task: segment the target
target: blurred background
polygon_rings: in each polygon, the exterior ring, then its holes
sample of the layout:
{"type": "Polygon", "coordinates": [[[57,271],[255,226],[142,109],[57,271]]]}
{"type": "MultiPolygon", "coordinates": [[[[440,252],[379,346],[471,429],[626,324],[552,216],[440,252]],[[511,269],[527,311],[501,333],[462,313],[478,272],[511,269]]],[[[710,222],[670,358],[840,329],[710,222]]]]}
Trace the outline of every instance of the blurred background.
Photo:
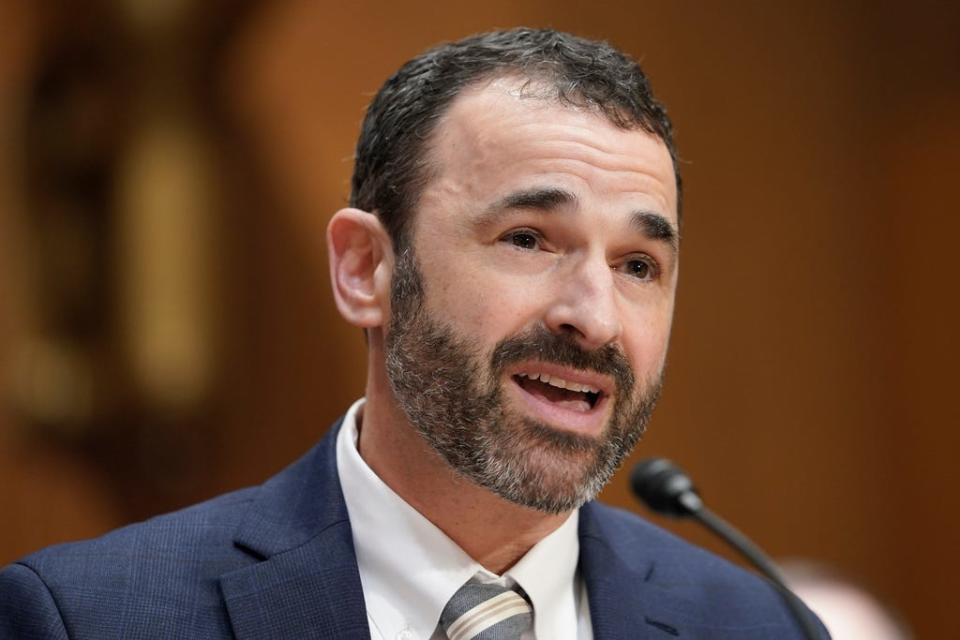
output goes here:
{"type": "MultiPolygon", "coordinates": [[[[481,3],[175,0],[0,1],[0,6],[0,523],[0,564],[52,543],[88,536],[267,478],[308,449],[363,390],[364,348],[361,333],[339,319],[330,297],[323,232],[330,214],[346,203],[353,147],[365,104],[395,67],[432,44],[496,27],[549,26],[611,41],[640,59],[675,121],[687,189],[680,291],[664,400],[634,458],[663,454],[685,465],[711,504],[778,557],[816,560],[857,581],[903,614],[919,638],[960,637],[954,602],[960,590],[960,477],[954,455],[960,449],[958,251],[960,236],[960,4],[948,2],[877,3],[645,0],[587,4],[570,0],[487,0],[481,3]]],[[[622,472],[602,497],[637,512],[622,472]]],[[[654,520],[716,551],[721,548],[690,524],[654,520]]]]}

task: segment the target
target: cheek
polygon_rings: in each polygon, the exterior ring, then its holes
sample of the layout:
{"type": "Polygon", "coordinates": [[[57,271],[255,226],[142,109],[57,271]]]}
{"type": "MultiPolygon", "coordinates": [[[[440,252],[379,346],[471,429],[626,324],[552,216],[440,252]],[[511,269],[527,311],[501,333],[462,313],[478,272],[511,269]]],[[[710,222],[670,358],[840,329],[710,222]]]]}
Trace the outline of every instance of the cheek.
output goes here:
{"type": "Polygon", "coordinates": [[[462,330],[471,332],[475,336],[490,336],[496,340],[518,333],[528,326],[536,316],[536,304],[529,292],[525,292],[523,287],[495,287],[489,282],[477,283],[463,282],[448,290],[444,296],[446,307],[439,310],[460,326],[462,330]]]}
{"type": "Polygon", "coordinates": [[[538,287],[532,285],[529,278],[507,276],[492,270],[472,269],[454,270],[447,273],[447,277],[431,279],[427,294],[429,308],[435,314],[451,322],[460,333],[478,338],[485,342],[495,342],[522,331],[538,318],[539,300],[537,295],[538,287]]]}
{"type": "Polygon", "coordinates": [[[665,309],[660,312],[647,314],[643,320],[635,321],[627,330],[624,336],[624,347],[635,373],[639,379],[649,379],[658,373],[665,363],[670,335],[672,314],[669,309],[665,309]]]}

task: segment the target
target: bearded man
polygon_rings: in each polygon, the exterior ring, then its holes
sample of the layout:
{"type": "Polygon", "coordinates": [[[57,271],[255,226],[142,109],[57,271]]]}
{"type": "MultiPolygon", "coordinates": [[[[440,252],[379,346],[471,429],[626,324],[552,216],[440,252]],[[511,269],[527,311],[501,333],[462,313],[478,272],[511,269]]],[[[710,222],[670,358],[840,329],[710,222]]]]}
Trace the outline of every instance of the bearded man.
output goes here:
{"type": "Polygon", "coordinates": [[[327,233],[333,293],[342,316],[367,334],[367,391],[313,451],[269,482],[93,540],[43,551],[7,568],[0,578],[0,634],[5,638],[373,638],[379,640],[706,638],[799,638],[799,631],[774,590],[764,582],[630,515],[591,502],[640,437],[658,396],[670,332],[678,272],[680,181],[670,122],[637,63],[608,45],[548,30],[519,29],[478,35],[428,51],[407,63],[386,82],[368,109],[358,144],[350,207],[333,215],[327,233]]]}

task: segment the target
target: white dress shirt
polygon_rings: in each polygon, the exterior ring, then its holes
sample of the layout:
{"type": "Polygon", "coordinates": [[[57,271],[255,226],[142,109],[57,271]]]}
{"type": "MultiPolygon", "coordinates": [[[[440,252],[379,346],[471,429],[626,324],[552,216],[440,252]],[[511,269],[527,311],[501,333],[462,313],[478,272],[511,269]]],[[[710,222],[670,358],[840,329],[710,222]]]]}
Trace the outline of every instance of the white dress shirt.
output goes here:
{"type": "Polygon", "coordinates": [[[443,640],[447,636],[438,626],[441,612],[454,593],[473,576],[509,587],[519,585],[532,601],[534,613],[534,632],[528,640],[593,640],[585,587],[577,572],[579,545],[577,532],[578,512],[573,512],[563,525],[539,542],[501,577],[490,573],[470,557],[451,539],[383,483],[359,455],[357,419],[365,401],[360,398],[347,412],[337,442],[337,469],[350,519],[360,576],[373,640],[443,640]]]}

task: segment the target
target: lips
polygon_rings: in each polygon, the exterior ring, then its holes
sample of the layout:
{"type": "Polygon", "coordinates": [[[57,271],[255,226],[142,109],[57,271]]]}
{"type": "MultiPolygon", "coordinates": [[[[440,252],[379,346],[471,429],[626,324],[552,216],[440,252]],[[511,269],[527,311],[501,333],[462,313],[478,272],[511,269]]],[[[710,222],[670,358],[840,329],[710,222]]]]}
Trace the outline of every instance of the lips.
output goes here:
{"type": "Polygon", "coordinates": [[[514,381],[526,392],[554,404],[573,411],[586,412],[593,408],[600,398],[600,390],[593,386],[568,380],[558,376],[551,376],[545,373],[521,373],[514,376],[514,381]]]}
{"type": "Polygon", "coordinates": [[[544,363],[535,363],[521,367],[509,377],[512,382],[510,386],[528,413],[542,423],[559,428],[588,433],[599,433],[605,424],[606,410],[612,386],[609,379],[597,374],[544,363]]]}

